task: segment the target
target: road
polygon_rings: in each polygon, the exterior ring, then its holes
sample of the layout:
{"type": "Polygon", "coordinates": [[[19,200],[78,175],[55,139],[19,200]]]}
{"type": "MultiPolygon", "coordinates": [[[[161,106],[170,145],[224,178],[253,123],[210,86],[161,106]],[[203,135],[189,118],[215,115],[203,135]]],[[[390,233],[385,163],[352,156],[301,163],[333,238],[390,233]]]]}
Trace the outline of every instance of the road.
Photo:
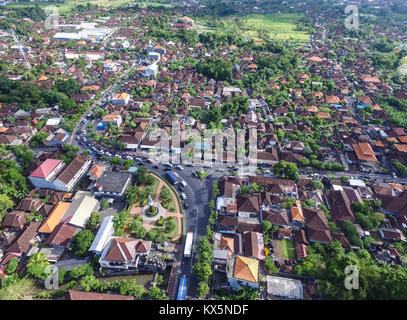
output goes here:
{"type": "MultiPolygon", "coordinates": [[[[187,274],[188,278],[187,293],[186,298],[196,298],[196,290],[198,283],[198,279],[192,273],[192,267],[196,260],[196,249],[199,243],[199,238],[205,236],[210,212],[209,210],[208,203],[211,199],[211,189],[213,181],[220,178],[224,173],[218,172],[212,169],[212,173],[205,177],[202,182],[194,174],[198,168],[185,166],[184,170],[180,170],[175,167],[172,169],[188,184],[184,189],[180,183],[175,185],[175,189],[179,192],[184,192],[188,198],[182,202],[185,227],[185,233],[190,232],[194,232],[194,242],[193,242],[191,258],[185,258],[183,255],[179,270],[179,277],[187,274]],[[188,208],[185,209],[184,203],[188,203],[188,208]]],[[[165,178],[167,172],[165,166],[161,164],[156,165],[144,163],[147,168],[165,178]]]]}

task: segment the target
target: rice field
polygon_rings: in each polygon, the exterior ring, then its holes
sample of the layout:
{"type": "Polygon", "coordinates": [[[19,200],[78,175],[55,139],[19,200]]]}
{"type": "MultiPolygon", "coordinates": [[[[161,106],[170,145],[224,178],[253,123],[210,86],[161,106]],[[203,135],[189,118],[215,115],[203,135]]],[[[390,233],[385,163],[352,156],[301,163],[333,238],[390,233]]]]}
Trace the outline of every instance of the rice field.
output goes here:
{"type": "Polygon", "coordinates": [[[40,1],[28,2],[20,2],[8,4],[4,7],[9,8],[28,7],[36,5],[40,7],[44,8],[48,6],[54,6],[58,8],[59,14],[63,15],[70,12],[72,8],[80,4],[85,5],[88,3],[95,5],[99,5],[101,7],[117,7],[123,5],[128,4],[133,2],[129,0],[68,0],[70,1],[58,2],[51,2],[53,1],[47,2],[40,1]]]}
{"type": "Polygon", "coordinates": [[[309,38],[308,34],[302,31],[297,31],[296,27],[302,16],[297,14],[283,13],[277,13],[275,14],[260,15],[254,14],[246,16],[234,16],[226,17],[217,21],[209,17],[202,19],[197,19],[195,29],[201,32],[215,31],[236,34],[241,34],[256,41],[262,41],[262,39],[271,39],[294,42],[300,43],[300,44],[308,42],[309,38]]]}

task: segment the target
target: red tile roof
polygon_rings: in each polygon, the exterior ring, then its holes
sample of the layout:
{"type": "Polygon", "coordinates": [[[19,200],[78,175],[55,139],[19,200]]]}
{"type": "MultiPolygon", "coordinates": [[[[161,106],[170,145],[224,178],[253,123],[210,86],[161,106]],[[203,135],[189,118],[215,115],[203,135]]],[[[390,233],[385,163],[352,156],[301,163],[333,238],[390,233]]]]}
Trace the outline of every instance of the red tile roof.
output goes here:
{"type": "Polygon", "coordinates": [[[47,159],[35,170],[31,173],[30,177],[46,178],[62,161],[63,160],[51,159],[47,159]]]}

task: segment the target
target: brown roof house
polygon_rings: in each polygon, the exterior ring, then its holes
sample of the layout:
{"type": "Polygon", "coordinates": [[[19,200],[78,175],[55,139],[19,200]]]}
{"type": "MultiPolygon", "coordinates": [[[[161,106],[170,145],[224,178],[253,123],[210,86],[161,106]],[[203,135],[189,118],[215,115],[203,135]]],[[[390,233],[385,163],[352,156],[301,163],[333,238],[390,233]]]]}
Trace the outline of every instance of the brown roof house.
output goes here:
{"type": "Polygon", "coordinates": [[[264,252],[264,242],[263,235],[262,233],[254,232],[246,232],[243,236],[243,249],[244,255],[245,257],[254,258],[261,260],[264,260],[265,257],[264,252]]]}
{"type": "Polygon", "coordinates": [[[14,211],[7,214],[6,214],[2,222],[2,227],[5,228],[13,228],[22,229],[26,223],[26,219],[25,217],[26,213],[23,211],[14,211]]]}
{"type": "Polygon", "coordinates": [[[59,175],[54,181],[55,189],[63,191],[71,191],[72,189],[83,176],[91,166],[91,159],[87,156],[77,155],[63,171],[59,175]]]}
{"type": "Polygon", "coordinates": [[[399,230],[394,228],[393,229],[387,228],[380,228],[379,231],[380,235],[383,240],[392,241],[406,241],[406,239],[402,231],[399,230]]]}
{"type": "Polygon", "coordinates": [[[102,268],[109,268],[126,270],[137,269],[140,261],[139,257],[144,256],[148,256],[150,252],[151,245],[151,241],[129,238],[120,238],[116,237],[111,239],[110,244],[107,245],[103,251],[99,262],[102,268]]]}
{"type": "Polygon", "coordinates": [[[309,242],[327,243],[332,242],[332,236],[324,213],[322,210],[318,210],[306,208],[303,208],[303,212],[306,224],[306,226],[309,242]]]}
{"type": "Polygon", "coordinates": [[[373,150],[370,144],[366,142],[364,143],[353,144],[353,148],[355,152],[358,159],[363,162],[377,162],[377,159],[373,150]]]}
{"type": "Polygon", "coordinates": [[[239,194],[237,197],[237,209],[239,217],[257,217],[260,211],[259,199],[259,195],[245,195],[239,194]]]}
{"type": "Polygon", "coordinates": [[[69,290],[65,296],[65,300],[96,300],[94,301],[101,300],[135,300],[135,298],[131,296],[125,296],[117,294],[98,293],[92,292],[69,290]]]}
{"type": "Polygon", "coordinates": [[[327,195],[328,203],[328,207],[330,210],[332,218],[335,222],[341,222],[346,221],[355,222],[356,220],[353,212],[351,208],[351,204],[345,191],[335,190],[330,190],[327,195]]]}
{"type": "Polygon", "coordinates": [[[236,196],[237,192],[240,188],[240,186],[233,183],[225,180],[222,180],[218,182],[219,195],[216,200],[217,208],[217,210],[224,212],[228,212],[227,208],[229,207],[227,206],[235,206],[236,204],[236,196]]]}
{"type": "Polygon", "coordinates": [[[10,252],[18,254],[25,254],[30,248],[37,234],[37,232],[41,224],[41,222],[33,221],[28,226],[23,232],[18,239],[11,244],[6,250],[6,252],[10,252]]]}

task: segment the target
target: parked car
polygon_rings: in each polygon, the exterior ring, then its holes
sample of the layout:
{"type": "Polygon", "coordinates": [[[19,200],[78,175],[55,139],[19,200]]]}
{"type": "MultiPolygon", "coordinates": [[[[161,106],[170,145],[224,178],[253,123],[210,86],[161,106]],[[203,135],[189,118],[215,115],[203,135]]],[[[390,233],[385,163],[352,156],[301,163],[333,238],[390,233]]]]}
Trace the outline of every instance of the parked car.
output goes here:
{"type": "Polygon", "coordinates": [[[184,170],[184,168],[180,165],[175,166],[180,170],[184,170]]]}
{"type": "Polygon", "coordinates": [[[185,193],[183,191],[180,195],[183,200],[186,200],[187,198],[185,193]]]}

